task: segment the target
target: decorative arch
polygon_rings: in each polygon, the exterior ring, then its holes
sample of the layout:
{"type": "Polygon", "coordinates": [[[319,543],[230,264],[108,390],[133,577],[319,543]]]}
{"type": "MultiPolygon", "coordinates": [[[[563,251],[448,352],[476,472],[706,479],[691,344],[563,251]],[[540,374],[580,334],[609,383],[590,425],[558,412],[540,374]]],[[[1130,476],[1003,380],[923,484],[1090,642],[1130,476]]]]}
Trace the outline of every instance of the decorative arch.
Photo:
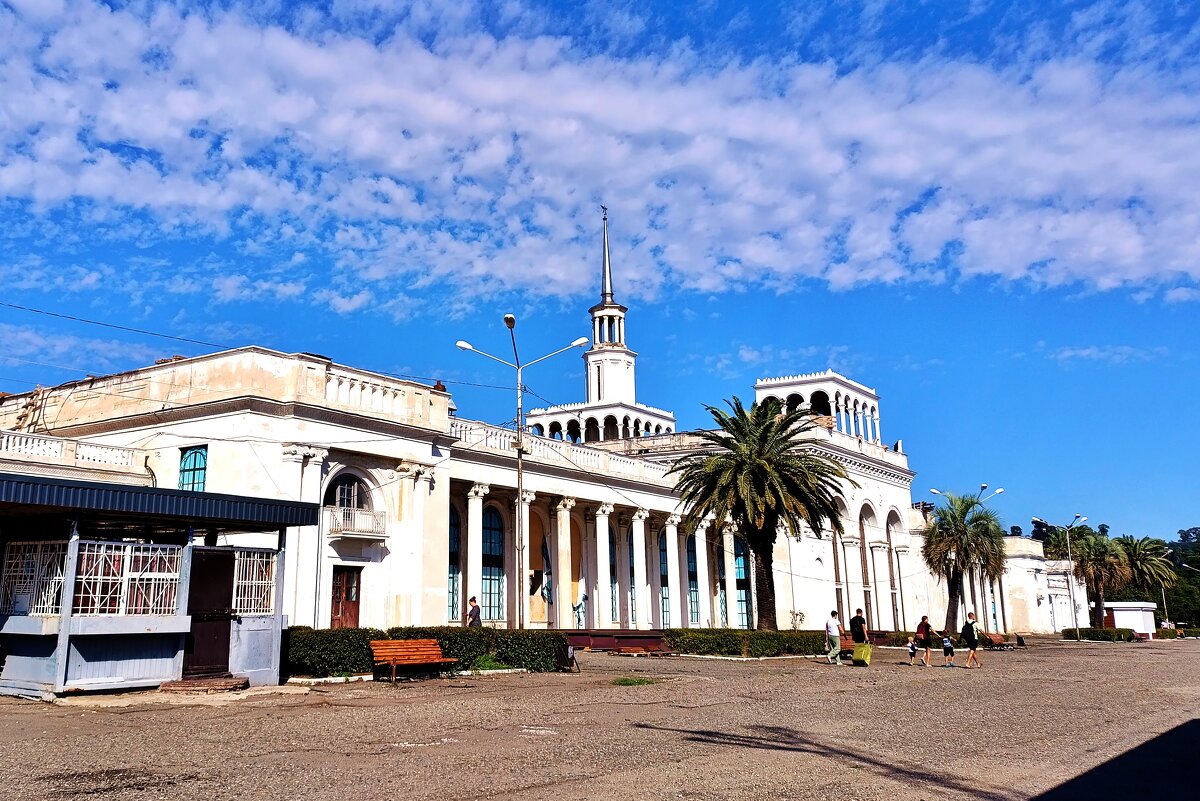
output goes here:
{"type": "Polygon", "coordinates": [[[600,441],[600,430],[598,422],[595,418],[590,417],[586,419],[584,429],[584,443],[600,441]]]}
{"type": "Polygon", "coordinates": [[[631,421],[629,416],[625,416],[622,421],[621,434],[621,439],[629,439],[631,432],[631,421]]]}
{"type": "Polygon", "coordinates": [[[810,397],[810,406],[815,414],[823,416],[832,417],[833,415],[828,394],[823,391],[816,391],[810,397]]]}
{"type": "Polygon", "coordinates": [[[803,405],[804,401],[803,397],[798,393],[794,393],[787,396],[786,407],[786,411],[791,412],[795,411],[803,405]]]}
{"type": "Polygon", "coordinates": [[[635,418],[633,422],[633,437],[637,438],[642,436],[642,422],[639,418],[635,418]]]}
{"type": "Polygon", "coordinates": [[[530,428],[531,434],[535,436],[542,437],[544,436],[544,427],[540,424],[533,424],[530,428]]]}
{"type": "Polygon", "coordinates": [[[607,441],[614,440],[619,438],[619,430],[617,418],[613,415],[609,415],[604,418],[601,437],[603,441],[607,441]]]}
{"type": "Polygon", "coordinates": [[[551,439],[559,440],[563,440],[563,432],[561,422],[555,421],[549,425],[549,435],[551,439]]]}

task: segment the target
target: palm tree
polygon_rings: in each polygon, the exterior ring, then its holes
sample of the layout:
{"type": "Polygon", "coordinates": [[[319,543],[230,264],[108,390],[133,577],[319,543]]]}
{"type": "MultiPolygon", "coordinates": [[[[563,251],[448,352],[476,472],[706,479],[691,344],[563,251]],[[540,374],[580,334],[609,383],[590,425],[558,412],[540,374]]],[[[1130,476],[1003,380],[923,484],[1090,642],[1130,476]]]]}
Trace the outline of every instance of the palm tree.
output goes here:
{"type": "Polygon", "coordinates": [[[815,413],[805,408],[784,412],[778,400],[770,398],[746,409],[738,397],[726,402],[731,412],[707,406],[718,427],[714,430],[698,432],[698,436],[714,446],[711,452],[679,458],[669,472],[679,474],[677,489],[689,514],[689,526],[694,528],[702,519],[713,517],[717,531],[729,522],[739,527],[754,561],[759,629],[777,630],[773,561],[773,549],[780,526],[796,537],[803,522],[816,532],[827,526],[841,533],[842,528],[836,499],[842,482],[853,484],[842,465],[829,457],[814,452],[805,440],[808,433],[816,428],[815,413]]]}
{"type": "Polygon", "coordinates": [[[935,509],[932,522],[927,530],[922,550],[923,558],[933,573],[945,579],[949,595],[944,632],[956,631],[960,599],[967,570],[978,569],[985,578],[992,580],[999,578],[1005,570],[1004,533],[996,513],[985,506],[978,496],[970,495],[963,496],[945,493],[946,504],[935,509]]]}
{"type": "Polygon", "coordinates": [[[1103,628],[1105,612],[1104,606],[1106,592],[1118,589],[1128,584],[1133,576],[1126,554],[1120,543],[1100,534],[1090,534],[1073,540],[1076,577],[1085,584],[1095,604],[1092,614],[1093,626],[1103,628]]]}
{"type": "Polygon", "coordinates": [[[1126,535],[1115,539],[1124,552],[1131,575],[1130,585],[1145,591],[1155,590],[1172,587],[1177,579],[1172,563],[1167,557],[1168,550],[1165,542],[1149,537],[1136,538],[1132,536],[1126,535]]]}

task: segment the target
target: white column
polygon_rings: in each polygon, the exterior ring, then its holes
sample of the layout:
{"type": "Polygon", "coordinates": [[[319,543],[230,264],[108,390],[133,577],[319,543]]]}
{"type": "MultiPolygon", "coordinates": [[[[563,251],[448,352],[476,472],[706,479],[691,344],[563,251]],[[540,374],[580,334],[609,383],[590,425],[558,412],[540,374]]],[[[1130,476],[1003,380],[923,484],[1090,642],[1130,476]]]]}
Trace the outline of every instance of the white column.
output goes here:
{"type": "Polygon", "coordinates": [[[604,503],[597,507],[595,516],[596,542],[596,593],[590,603],[595,611],[593,617],[595,628],[610,628],[612,624],[612,596],[609,555],[610,551],[609,528],[609,517],[613,511],[613,504],[604,503]]]}
{"type": "Polygon", "coordinates": [[[574,615],[572,610],[575,600],[572,594],[572,565],[570,513],[576,502],[574,498],[563,498],[556,504],[555,531],[555,541],[557,557],[553,566],[553,575],[557,628],[564,629],[574,628],[574,615]]]}
{"type": "Polygon", "coordinates": [[[844,548],[843,575],[846,603],[845,615],[847,619],[852,616],[857,608],[865,608],[865,602],[861,555],[858,550],[862,544],[857,538],[843,537],[842,542],[844,548]]]}
{"type": "Polygon", "coordinates": [[[465,593],[463,609],[467,608],[465,600],[474,597],[482,605],[482,531],[483,499],[490,491],[490,486],[485,484],[476,484],[468,491],[467,514],[467,525],[465,593]]]}
{"type": "MultiPolygon", "coordinates": [[[[421,544],[424,540],[425,522],[425,503],[432,490],[433,468],[427,465],[401,465],[401,469],[409,468],[413,479],[411,504],[409,514],[405,515],[404,526],[407,530],[406,567],[407,586],[391,585],[393,597],[382,622],[392,626],[399,622],[391,620],[396,610],[404,607],[406,594],[410,625],[421,625],[426,622],[423,616],[424,589],[425,585],[421,544]]],[[[444,603],[437,619],[444,617],[444,603]]],[[[445,576],[440,576],[440,582],[445,585],[445,576]]],[[[400,509],[395,515],[400,518],[400,509]]]]}
{"type": "Polygon", "coordinates": [[[633,592],[635,597],[636,619],[631,621],[631,628],[642,629],[649,629],[650,613],[650,602],[647,576],[645,522],[649,515],[646,509],[638,509],[633,516],[631,532],[633,555],[633,592]]]}
{"type": "Polygon", "coordinates": [[[684,627],[693,627],[697,625],[691,621],[690,609],[689,578],[687,551],[687,543],[688,537],[686,531],[678,530],[676,540],[676,549],[678,553],[677,568],[680,586],[673,589],[673,604],[677,600],[679,604],[679,617],[680,625],[684,627]]]}
{"type": "MultiPolygon", "coordinates": [[[[284,584],[281,608],[290,625],[317,625],[317,585],[326,547],[320,519],[317,526],[287,528],[284,556],[284,584]]],[[[283,462],[295,465],[296,489],[293,500],[320,504],[324,466],[329,451],[302,445],[286,445],[283,449],[283,462]]]]}
{"type": "Polygon", "coordinates": [[[904,559],[902,558],[908,551],[908,546],[896,546],[894,549],[895,568],[897,580],[897,589],[900,620],[897,627],[899,631],[908,631],[908,613],[906,609],[906,604],[904,588],[904,559]]]}
{"type": "Polygon", "coordinates": [[[712,626],[712,601],[711,582],[709,574],[707,540],[707,532],[711,524],[707,519],[698,525],[695,532],[696,562],[699,603],[699,627],[707,628],[712,626]]]}
{"type": "Polygon", "coordinates": [[[667,557],[668,583],[670,597],[668,621],[664,621],[664,625],[671,628],[680,628],[682,619],[682,608],[687,599],[686,581],[681,582],[679,555],[679,536],[678,525],[682,518],[678,515],[671,515],[667,518],[664,529],[667,557]]]}
{"type": "Polygon", "coordinates": [[[875,621],[877,629],[896,630],[891,604],[891,588],[889,575],[885,569],[881,574],[879,567],[878,560],[881,554],[887,557],[888,551],[887,543],[877,542],[871,544],[870,562],[873,574],[872,584],[874,589],[874,597],[876,609],[875,621]]]}
{"type": "Polygon", "coordinates": [[[736,564],[733,527],[726,525],[722,531],[721,545],[725,567],[725,575],[724,579],[728,628],[735,628],[739,626],[737,596],[736,564]]]}
{"type": "Polygon", "coordinates": [[[522,626],[529,627],[531,570],[530,565],[530,537],[529,533],[530,519],[530,506],[536,496],[534,492],[525,490],[519,500],[521,507],[521,520],[519,566],[518,580],[513,590],[518,596],[517,602],[520,607],[520,620],[522,626]]]}
{"type": "Polygon", "coordinates": [[[878,412],[876,412],[874,423],[875,425],[875,432],[876,442],[882,443],[882,438],[880,422],[880,418],[878,412]]]}

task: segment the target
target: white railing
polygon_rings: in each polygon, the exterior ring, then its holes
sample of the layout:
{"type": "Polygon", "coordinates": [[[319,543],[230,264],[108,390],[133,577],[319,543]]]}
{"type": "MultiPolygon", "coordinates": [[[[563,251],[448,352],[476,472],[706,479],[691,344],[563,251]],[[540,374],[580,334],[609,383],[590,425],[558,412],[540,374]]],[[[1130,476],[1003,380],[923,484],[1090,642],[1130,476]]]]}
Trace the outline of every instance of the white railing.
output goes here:
{"type": "Polygon", "coordinates": [[[275,587],[276,553],[269,550],[247,549],[238,549],[235,553],[235,575],[233,595],[233,607],[236,614],[243,615],[273,615],[275,607],[275,587]]]}
{"type": "Polygon", "coordinates": [[[48,542],[11,542],[6,545],[3,567],[3,573],[0,577],[0,613],[37,616],[57,616],[61,610],[61,600],[67,544],[64,540],[48,542]]]}
{"type": "Polygon", "coordinates": [[[422,387],[397,380],[393,381],[367,373],[360,373],[343,368],[331,367],[325,375],[324,399],[328,403],[357,410],[372,412],[408,422],[422,422],[428,419],[428,405],[419,402],[412,395],[423,392],[422,387]]]}
{"type": "Polygon", "coordinates": [[[176,545],[154,545],[92,541],[80,541],[72,614],[84,616],[119,615],[172,615],[176,613],[180,572],[182,548],[176,545]]]}
{"type": "MultiPolygon", "coordinates": [[[[617,455],[601,449],[588,447],[561,440],[549,439],[528,434],[524,438],[527,459],[586,471],[666,483],[668,466],[640,459],[617,455]]],[[[476,422],[456,419],[451,421],[451,435],[458,438],[463,448],[488,450],[515,454],[515,433],[510,430],[476,422]]]]}
{"type": "Polygon", "coordinates": [[[101,466],[131,470],[138,469],[137,449],[97,443],[85,442],[43,435],[8,431],[2,431],[0,435],[0,456],[17,456],[55,464],[92,467],[101,466]]]}
{"type": "Polygon", "coordinates": [[[63,456],[65,439],[15,432],[4,431],[0,438],[0,453],[7,453],[46,458],[59,458],[63,456]]]}
{"type": "Polygon", "coordinates": [[[346,507],[326,506],[322,508],[323,528],[328,536],[342,536],[348,534],[363,534],[382,537],[386,535],[386,512],[346,507]]]}

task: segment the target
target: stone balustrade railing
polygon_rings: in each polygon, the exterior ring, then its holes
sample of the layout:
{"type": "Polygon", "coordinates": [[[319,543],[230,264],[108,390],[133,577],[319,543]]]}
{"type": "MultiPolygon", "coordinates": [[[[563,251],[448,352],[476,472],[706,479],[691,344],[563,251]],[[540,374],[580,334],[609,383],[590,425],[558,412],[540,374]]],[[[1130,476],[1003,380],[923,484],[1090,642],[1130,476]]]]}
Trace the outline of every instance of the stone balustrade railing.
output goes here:
{"type": "Polygon", "coordinates": [[[140,472],[141,466],[137,449],[22,432],[2,431],[0,435],[0,458],[35,461],[39,463],[81,467],[101,468],[126,472],[140,472]]]}

